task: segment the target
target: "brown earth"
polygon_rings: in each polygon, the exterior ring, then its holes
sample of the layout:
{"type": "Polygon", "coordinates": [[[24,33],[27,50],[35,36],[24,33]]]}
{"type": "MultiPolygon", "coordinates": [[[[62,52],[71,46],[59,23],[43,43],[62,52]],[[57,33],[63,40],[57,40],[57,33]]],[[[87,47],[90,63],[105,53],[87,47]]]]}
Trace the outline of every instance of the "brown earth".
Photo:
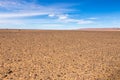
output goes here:
{"type": "Polygon", "coordinates": [[[108,31],[57,31],[53,31],[25,30],[0,30],[0,80],[120,80],[120,32],[118,31],[106,32],[108,31]]]}

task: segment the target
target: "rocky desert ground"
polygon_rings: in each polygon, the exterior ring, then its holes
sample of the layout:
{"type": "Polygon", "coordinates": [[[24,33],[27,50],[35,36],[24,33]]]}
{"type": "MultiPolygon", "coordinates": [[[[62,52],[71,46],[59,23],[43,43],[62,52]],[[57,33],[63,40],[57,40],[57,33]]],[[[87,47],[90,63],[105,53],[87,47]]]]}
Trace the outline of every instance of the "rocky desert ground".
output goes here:
{"type": "Polygon", "coordinates": [[[0,30],[0,80],[120,80],[120,32],[118,31],[81,31],[77,30],[65,31],[60,31],[30,30],[0,30]]]}

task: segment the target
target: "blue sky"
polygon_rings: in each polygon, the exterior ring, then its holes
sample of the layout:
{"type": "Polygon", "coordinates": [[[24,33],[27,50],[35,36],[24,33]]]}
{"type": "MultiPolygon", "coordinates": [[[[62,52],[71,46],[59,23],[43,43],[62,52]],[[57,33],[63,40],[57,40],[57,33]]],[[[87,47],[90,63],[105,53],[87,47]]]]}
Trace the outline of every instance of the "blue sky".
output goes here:
{"type": "Polygon", "coordinates": [[[120,0],[0,0],[0,28],[2,29],[6,28],[13,29],[71,29],[90,28],[120,28],[120,0]]]}

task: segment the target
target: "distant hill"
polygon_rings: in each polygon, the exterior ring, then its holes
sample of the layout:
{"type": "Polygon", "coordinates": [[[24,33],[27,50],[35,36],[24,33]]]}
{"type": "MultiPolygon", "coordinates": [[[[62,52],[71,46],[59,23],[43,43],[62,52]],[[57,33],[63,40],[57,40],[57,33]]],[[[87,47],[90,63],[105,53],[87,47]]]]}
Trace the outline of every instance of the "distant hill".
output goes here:
{"type": "Polygon", "coordinates": [[[82,29],[79,30],[88,31],[120,31],[120,28],[84,28],[82,29]]]}

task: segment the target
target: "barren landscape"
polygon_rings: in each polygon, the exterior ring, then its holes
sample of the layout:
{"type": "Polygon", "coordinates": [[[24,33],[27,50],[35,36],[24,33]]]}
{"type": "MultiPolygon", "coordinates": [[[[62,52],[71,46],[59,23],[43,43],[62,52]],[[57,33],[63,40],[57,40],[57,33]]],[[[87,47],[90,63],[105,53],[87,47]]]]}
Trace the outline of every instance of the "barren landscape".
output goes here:
{"type": "Polygon", "coordinates": [[[118,31],[86,31],[72,30],[60,31],[34,30],[0,30],[0,80],[120,80],[120,32],[118,31]]]}

